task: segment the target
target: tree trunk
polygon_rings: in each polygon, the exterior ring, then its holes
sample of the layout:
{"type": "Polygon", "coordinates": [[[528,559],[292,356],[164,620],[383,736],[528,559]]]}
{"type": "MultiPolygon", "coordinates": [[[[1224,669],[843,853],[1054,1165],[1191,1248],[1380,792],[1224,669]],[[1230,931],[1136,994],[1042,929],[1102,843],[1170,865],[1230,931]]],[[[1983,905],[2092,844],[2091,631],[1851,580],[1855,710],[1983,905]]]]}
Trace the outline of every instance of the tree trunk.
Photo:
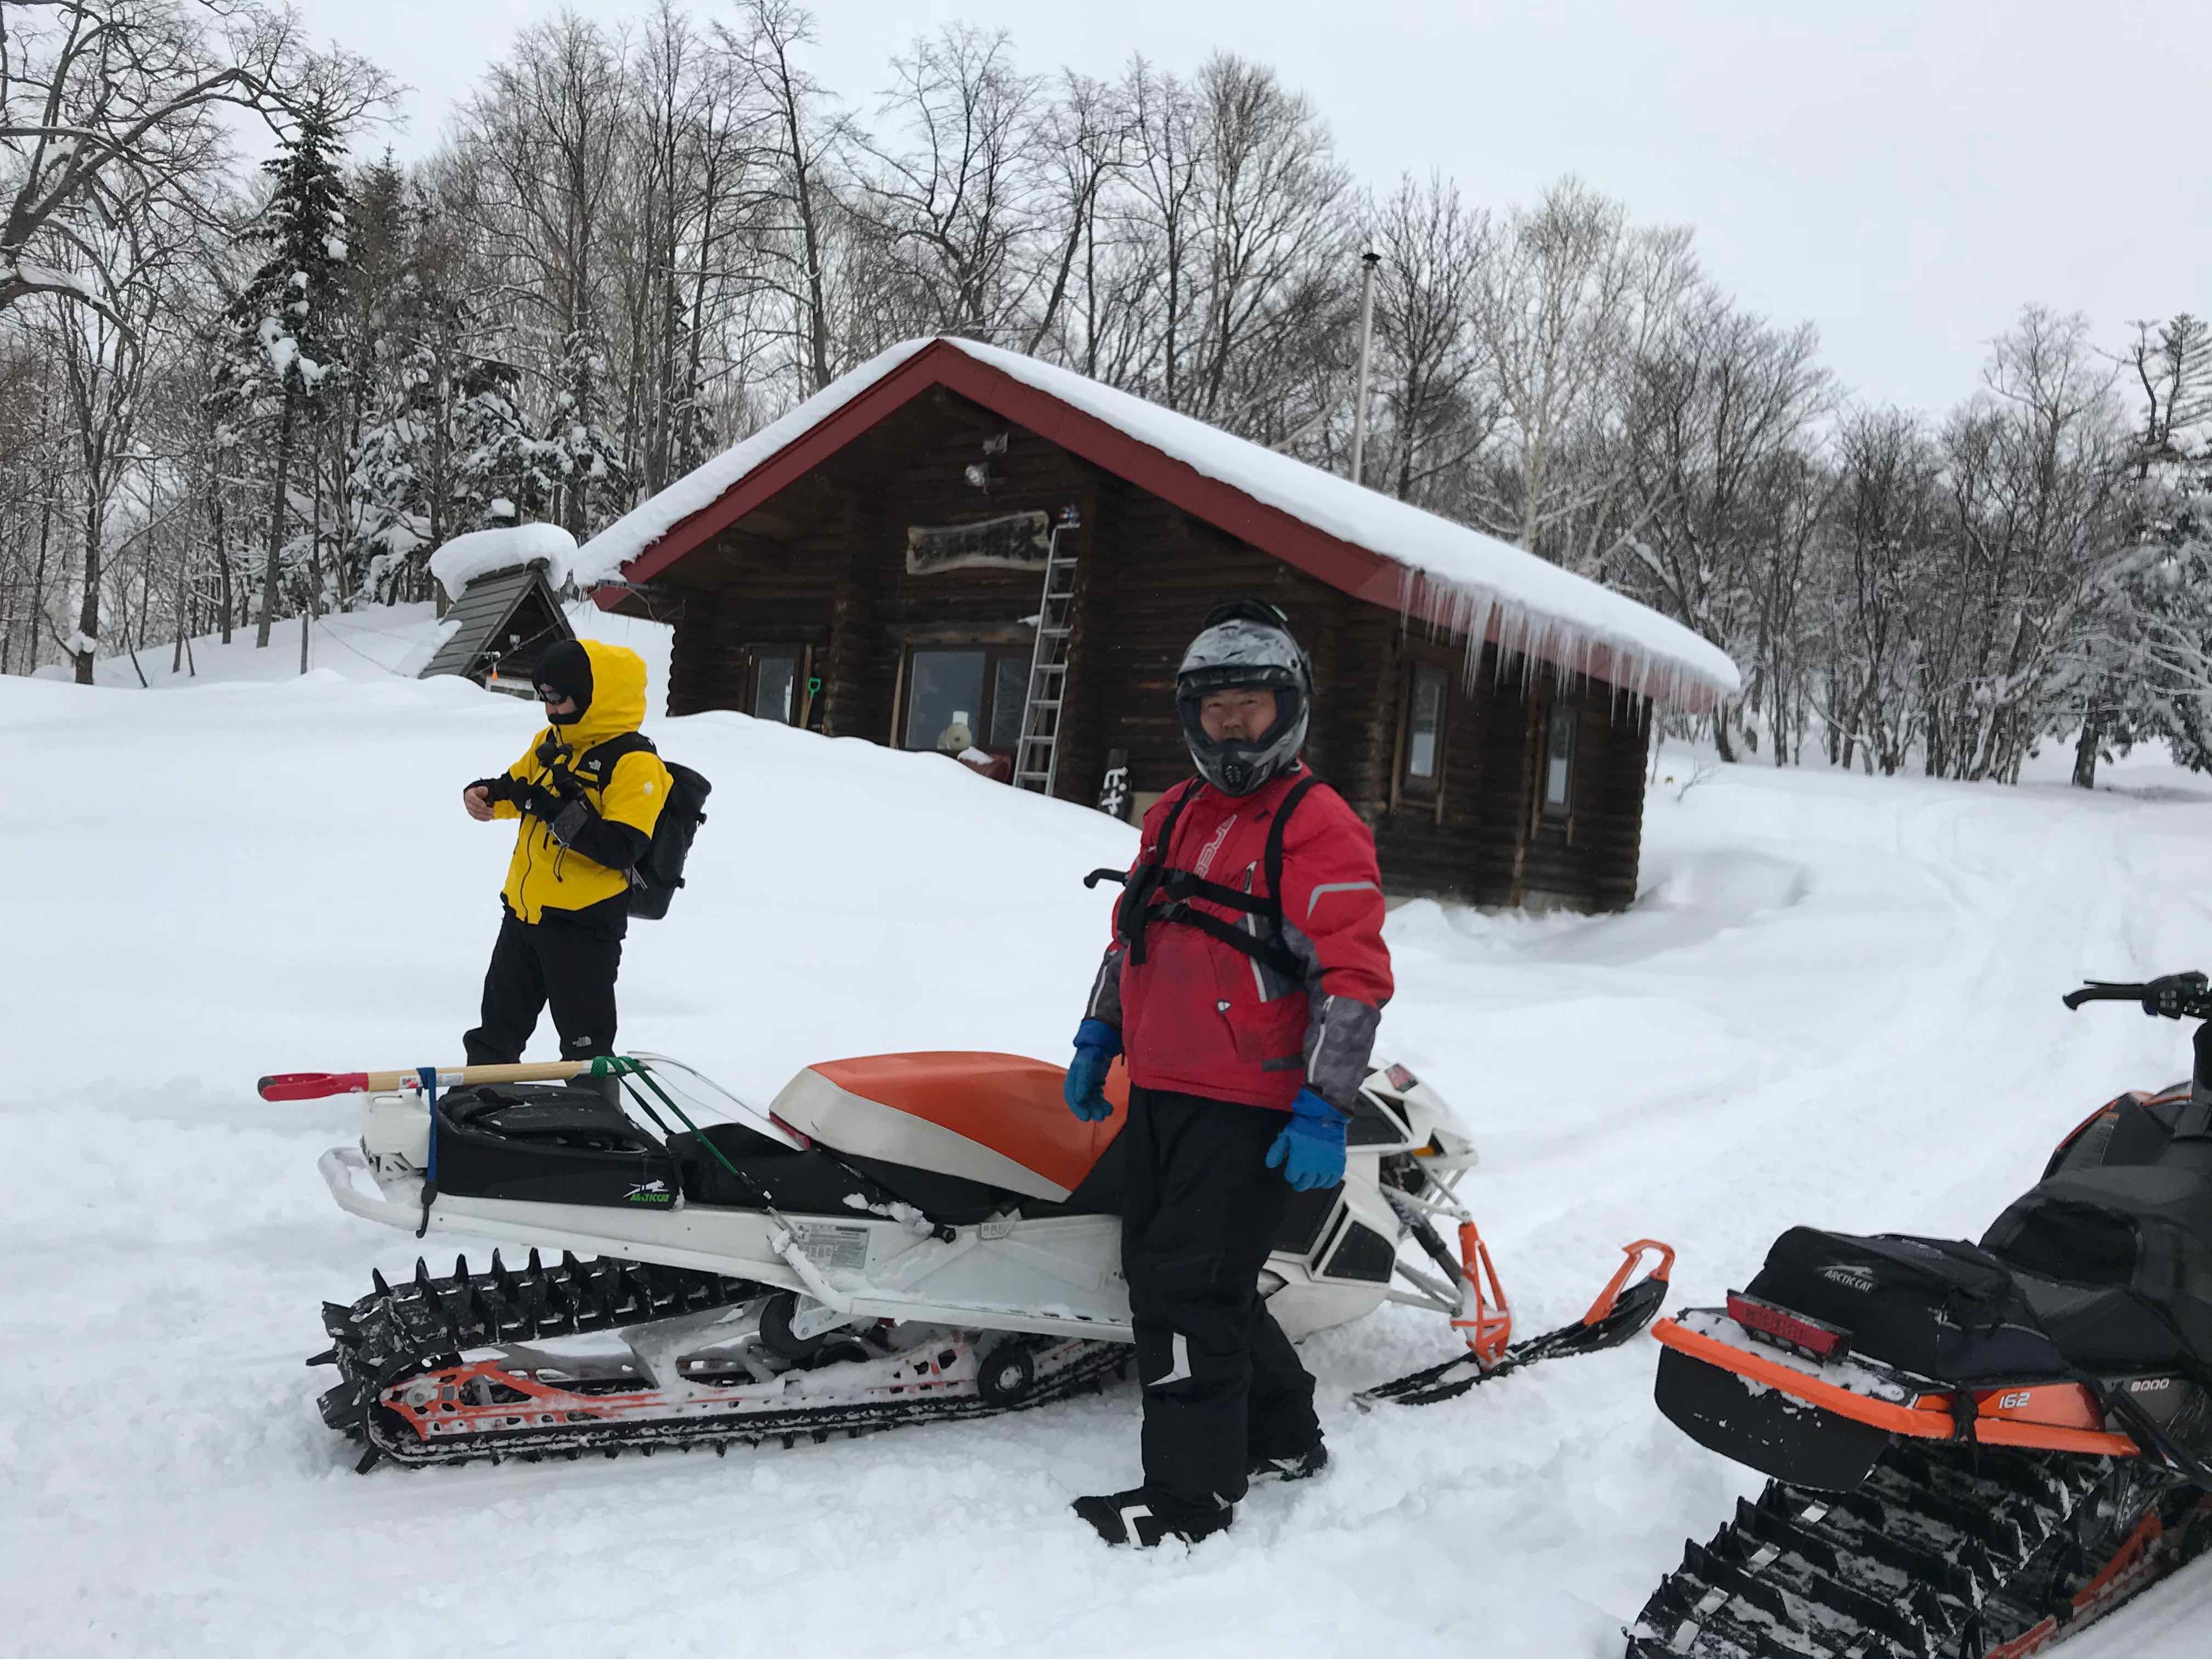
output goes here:
{"type": "Polygon", "coordinates": [[[283,398],[276,461],[271,495],[270,538],[264,574],[261,608],[256,638],[256,648],[265,648],[269,644],[276,602],[292,446],[295,409],[293,398],[289,393],[283,398]]]}
{"type": "Polygon", "coordinates": [[[319,606],[320,586],[319,555],[321,537],[322,480],[319,466],[315,473],[317,480],[310,533],[308,560],[309,574],[307,600],[301,614],[301,629],[300,674],[308,672],[310,653],[310,630],[319,606]]]}
{"type": "MultiPolygon", "coordinates": [[[[52,524],[53,514],[53,498],[50,493],[42,500],[38,553],[31,591],[29,610],[37,618],[43,619],[46,614],[44,605],[44,586],[50,562],[52,524]]],[[[31,636],[28,656],[25,667],[27,672],[35,668],[40,648],[40,641],[37,631],[38,623],[31,623],[31,636]]]]}
{"type": "Polygon", "coordinates": [[[2100,746],[2100,730],[2098,721],[2093,718],[2085,722],[2077,742],[2071,781],[2074,787],[2094,791],[2100,746]]]}
{"type": "Polygon", "coordinates": [[[221,642],[227,645],[231,641],[235,604],[233,572],[228,553],[219,454],[210,475],[210,503],[214,544],[217,565],[221,642]]]}
{"type": "MultiPolygon", "coordinates": [[[[104,534],[104,492],[94,479],[88,479],[84,530],[83,592],[77,624],[77,634],[85,640],[96,640],[100,620],[100,584],[102,579],[100,544],[104,534]]],[[[88,648],[75,652],[76,683],[83,686],[94,684],[94,652],[88,648]]]]}

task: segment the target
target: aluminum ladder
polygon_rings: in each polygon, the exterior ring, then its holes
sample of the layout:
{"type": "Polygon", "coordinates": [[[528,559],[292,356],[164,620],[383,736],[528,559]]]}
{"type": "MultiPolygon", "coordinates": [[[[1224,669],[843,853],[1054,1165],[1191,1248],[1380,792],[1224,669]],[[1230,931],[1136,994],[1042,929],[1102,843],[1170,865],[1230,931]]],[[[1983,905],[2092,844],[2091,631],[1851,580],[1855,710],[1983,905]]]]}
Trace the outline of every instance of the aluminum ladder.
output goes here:
{"type": "Polygon", "coordinates": [[[1061,555],[1062,536],[1081,528],[1078,510],[1071,505],[1061,510],[1048,538],[1042,591],[1020,735],[1014,762],[1013,785],[1052,796],[1056,781],[1061,712],[1065,700],[1077,561],[1074,554],[1061,555]]]}

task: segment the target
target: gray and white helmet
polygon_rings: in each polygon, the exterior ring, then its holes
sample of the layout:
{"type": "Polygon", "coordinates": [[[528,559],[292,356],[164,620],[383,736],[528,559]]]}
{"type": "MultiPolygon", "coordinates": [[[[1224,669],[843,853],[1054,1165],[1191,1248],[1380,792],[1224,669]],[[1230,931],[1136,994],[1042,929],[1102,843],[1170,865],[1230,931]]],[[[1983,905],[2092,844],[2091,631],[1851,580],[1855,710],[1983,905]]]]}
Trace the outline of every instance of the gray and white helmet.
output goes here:
{"type": "Polygon", "coordinates": [[[1176,678],[1176,705],[1187,743],[1200,773],[1211,785],[1231,796],[1249,795],[1294,765],[1306,738],[1313,687],[1310,665],[1279,610],[1261,601],[1243,599],[1218,605],[1210,613],[1182,661],[1176,678]],[[1273,725],[1255,740],[1212,740],[1206,736],[1199,714],[1205,696],[1221,690],[1261,688],[1275,691],[1278,712],[1273,725]]]}

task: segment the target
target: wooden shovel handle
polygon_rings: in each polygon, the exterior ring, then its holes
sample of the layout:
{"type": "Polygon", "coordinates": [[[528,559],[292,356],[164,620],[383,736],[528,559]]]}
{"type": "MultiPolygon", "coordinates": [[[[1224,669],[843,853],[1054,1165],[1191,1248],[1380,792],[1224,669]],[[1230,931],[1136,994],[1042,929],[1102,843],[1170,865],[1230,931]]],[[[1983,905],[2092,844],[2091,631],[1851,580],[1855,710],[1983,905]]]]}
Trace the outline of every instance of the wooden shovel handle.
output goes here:
{"type": "MultiPolygon", "coordinates": [[[[351,1091],[384,1092],[400,1089],[419,1080],[419,1070],[414,1068],[379,1072],[285,1073],[261,1078],[258,1090],[264,1100],[276,1101],[319,1098],[351,1091]]],[[[437,1077],[441,1087],[508,1082],[563,1080],[592,1073],[592,1060],[438,1067],[437,1077]]]]}

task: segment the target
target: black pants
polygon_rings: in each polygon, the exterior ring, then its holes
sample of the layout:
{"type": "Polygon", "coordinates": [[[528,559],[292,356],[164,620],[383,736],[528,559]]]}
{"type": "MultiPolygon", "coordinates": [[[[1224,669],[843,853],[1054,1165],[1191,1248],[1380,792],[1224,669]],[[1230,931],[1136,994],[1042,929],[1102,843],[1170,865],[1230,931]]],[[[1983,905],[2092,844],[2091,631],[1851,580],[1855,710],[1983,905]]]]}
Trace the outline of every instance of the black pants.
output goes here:
{"type": "Polygon", "coordinates": [[[1184,1094],[1133,1088],[1126,1128],[1123,1255],[1144,1401],[1142,1455],[1146,1486],[1174,1504],[1202,1513],[1243,1497],[1249,1459],[1302,1454],[1322,1437],[1312,1405],[1314,1382],[1259,1295],[1255,1283],[1286,1212],[1291,1191],[1280,1171],[1265,1166],[1266,1152],[1289,1120],[1282,1112],[1184,1094]]]}
{"type": "Polygon", "coordinates": [[[483,983],[480,1024],[463,1037],[467,1064],[513,1064],[519,1060],[549,1000],[562,1058],[574,1060],[613,1054],[617,1026],[615,989],[623,940],[580,927],[553,922],[532,925],[505,915],[483,983]]]}

